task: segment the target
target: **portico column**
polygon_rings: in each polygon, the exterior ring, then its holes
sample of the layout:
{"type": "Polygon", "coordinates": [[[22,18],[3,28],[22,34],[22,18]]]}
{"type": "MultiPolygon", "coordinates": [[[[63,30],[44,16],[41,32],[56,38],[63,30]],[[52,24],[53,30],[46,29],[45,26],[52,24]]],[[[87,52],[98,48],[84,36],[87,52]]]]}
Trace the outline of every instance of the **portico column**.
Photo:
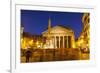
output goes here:
{"type": "Polygon", "coordinates": [[[69,48],[68,37],[67,35],[67,48],[69,48]]]}
{"type": "Polygon", "coordinates": [[[53,41],[52,39],[53,43],[53,48],[55,48],[55,42],[54,38],[55,40],[54,36],[52,37],[53,41]]]}
{"type": "Polygon", "coordinates": [[[60,35],[59,37],[59,49],[60,47],[60,35]]]}
{"type": "Polygon", "coordinates": [[[55,49],[56,47],[56,36],[54,36],[55,44],[55,49]]]}
{"type": "Polygon", "coordinates": [[[65,48],[64,37],[63,35],[63,48],[65,48]]]}

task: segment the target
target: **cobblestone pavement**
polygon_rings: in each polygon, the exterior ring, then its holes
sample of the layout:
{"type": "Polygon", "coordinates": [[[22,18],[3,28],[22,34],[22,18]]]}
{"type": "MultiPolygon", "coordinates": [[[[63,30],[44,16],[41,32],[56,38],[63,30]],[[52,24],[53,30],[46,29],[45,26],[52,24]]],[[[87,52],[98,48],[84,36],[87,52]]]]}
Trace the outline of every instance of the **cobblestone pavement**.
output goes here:
{"type": "MultiPolygon", "coordinates": [[[[52,49],[40,50],[39,49],[35,51],[32,51],[32,55],[29,59],[29,62],[41,62],[54,61],[62,61],[75,60],[88,60],[90,56],[89,53],[81,53],[79,50],[75,49],[71,49],[73,50],[69,49],[65,50],[61,49],[56,50],[52,49]]],[[[21,63],[26,63],[26,57],[25,56],[21,56],[21,63]]]]}

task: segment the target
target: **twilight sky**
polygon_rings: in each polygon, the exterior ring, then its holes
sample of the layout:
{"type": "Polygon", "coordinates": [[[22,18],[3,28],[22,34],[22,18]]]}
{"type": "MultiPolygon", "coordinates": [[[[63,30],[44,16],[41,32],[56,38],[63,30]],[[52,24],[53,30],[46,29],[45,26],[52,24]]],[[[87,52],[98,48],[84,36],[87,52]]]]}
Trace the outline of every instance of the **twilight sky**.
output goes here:
{"type": "Polygon", "coordinates": [[[47,30],[48,24],[48,19],[51,18],[51,23],[52,27],[57,25],[61,25],[66,27],[70,27],[74,32],[75,34],[75,38],[78,38],[80,34],[80,33],[82,30],[83,26],[82,21],[82,17],[83,13],[69,12],[60,12],[46,11],[42,11],[28,10],[21,10],[21,23],[24,27],[24,32],[28,32],[34,35],[36,34],[37,35],[41,35],[42,32],[46,30],[47,30]]]}

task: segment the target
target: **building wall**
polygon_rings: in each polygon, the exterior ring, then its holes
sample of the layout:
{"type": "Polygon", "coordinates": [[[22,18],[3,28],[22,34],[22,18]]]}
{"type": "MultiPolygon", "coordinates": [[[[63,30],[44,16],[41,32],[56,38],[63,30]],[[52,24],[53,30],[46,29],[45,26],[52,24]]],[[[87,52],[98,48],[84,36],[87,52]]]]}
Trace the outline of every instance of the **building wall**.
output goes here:
{"type": "Polygon", "coordinates": [[[45,46],[47,46],[46,48],[74,48],[75,47],[75,38],[74,38],[74,32],[72,30],[66,29],[59,26],[52,27],[50,31],[52,31],[49,33],[49,36],[50,38],[48,38],[48,31],[45,32],[43,32],[43,37],[47,37],[48,39],[47,39],[47,42],[46,43],[45,46]],[[63,42],[61,43],[61,42],[63,42]],[[62,43],[63,43],[63,44],[62,43]],[[61,45],[62,44],[62,45],[61,45]]]}
{"type": "Polygon", "coordinates": [[[90,47],[90,14],[88,13],[84,13],[82,18],[83,28],[81,33],[80,36],[76,42],[77,47],[88,48],[90,47]]]}

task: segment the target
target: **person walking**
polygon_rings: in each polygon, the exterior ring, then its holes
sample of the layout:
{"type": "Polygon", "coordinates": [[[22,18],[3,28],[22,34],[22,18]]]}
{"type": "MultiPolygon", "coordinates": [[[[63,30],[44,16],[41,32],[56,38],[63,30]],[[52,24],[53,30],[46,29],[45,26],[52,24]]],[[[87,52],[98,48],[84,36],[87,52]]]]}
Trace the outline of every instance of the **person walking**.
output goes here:
{"type": "Polygon", "coordinates": [[[26,53],[26,63],[30,61],[30,58],[32,54],[31,50],[29,48],[27,49],[25,55],[26,53]]]}

